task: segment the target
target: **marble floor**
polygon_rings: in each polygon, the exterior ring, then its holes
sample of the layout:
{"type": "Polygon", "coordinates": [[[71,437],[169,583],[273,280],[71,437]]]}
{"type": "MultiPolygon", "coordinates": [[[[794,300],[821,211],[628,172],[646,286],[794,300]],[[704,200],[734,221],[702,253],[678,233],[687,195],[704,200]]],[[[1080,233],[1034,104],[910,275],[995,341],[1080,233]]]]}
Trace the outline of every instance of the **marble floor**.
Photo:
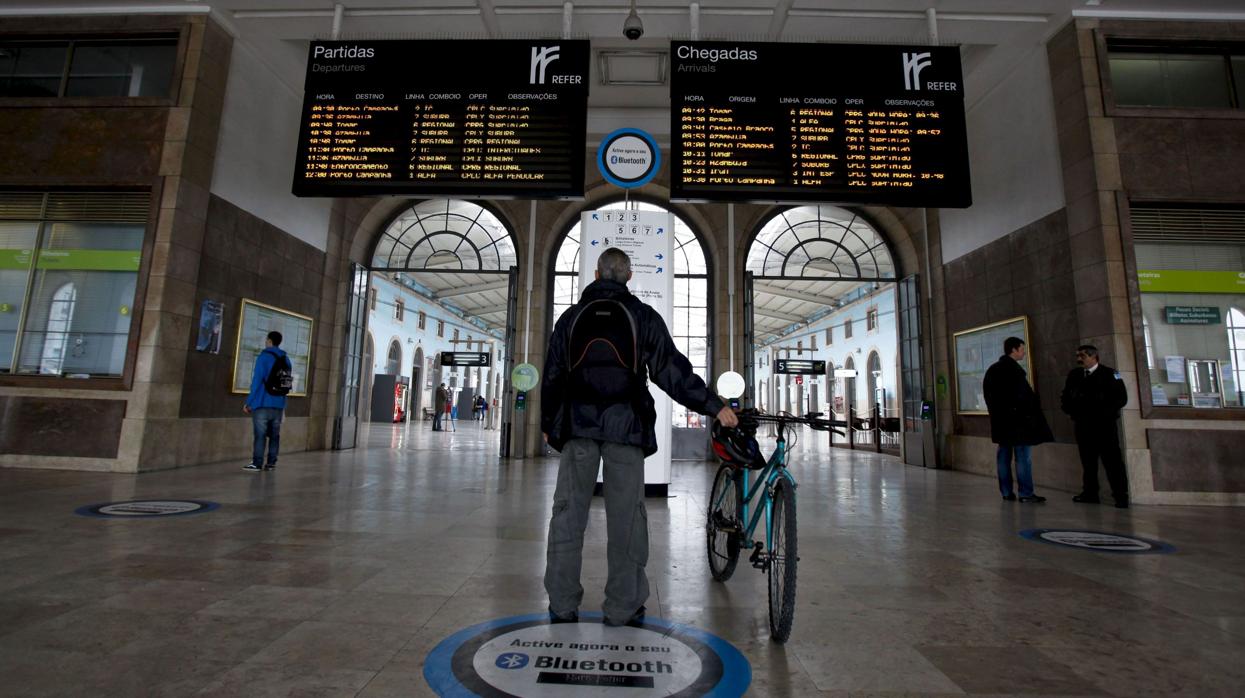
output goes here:
{"type": "MultiPolygon", "coordinates": [[[[498,462],[495,433],[467,421],[456,432],[430,433],[426,428],[371,426],[359,450],[285,456],[275,474],[248,474],[235,462],[136,476],[0,469],[0,696],[430,696],[420,670],[428,651],[451,632],[488,619],[543,611],[544,539],[556,468],[553,458],[498,462]],[[138,498],[187,498],[217,501],[220,509],[199,515],[143,520],[86,518],[73,514],[82,505],[138,498]]],[[[710,581],[704,549],[703,518],[713,465],[676,461],[669,499],[649,500],[652,593],[648,613],[705,629],[737,645],[752,664],[751,696],[1018,694],[1071,696],[1242,695],[1245,670],[1245,512],[1240,509],[1138,506],[1128,510],[1072,504],[1067,493],[1051,492],[1045,506],[1001,502],[991,478],[908,467],[891,457],[826,449],[810,433],[799,446],[792,467],[799,480],[800,563],[795,631],[786,646],[768,641],[764,577],[744,564],[726,585],[710,581]],[[1175,554],[1131,556],[1073,550],[1021,539],[1018,530],[1065,527],[1132,533],[1175,545],[1175,554]]],[[[604,580],[604,510],[594,502],[585,559],[585,611],[599,608],[604,580]]]]}

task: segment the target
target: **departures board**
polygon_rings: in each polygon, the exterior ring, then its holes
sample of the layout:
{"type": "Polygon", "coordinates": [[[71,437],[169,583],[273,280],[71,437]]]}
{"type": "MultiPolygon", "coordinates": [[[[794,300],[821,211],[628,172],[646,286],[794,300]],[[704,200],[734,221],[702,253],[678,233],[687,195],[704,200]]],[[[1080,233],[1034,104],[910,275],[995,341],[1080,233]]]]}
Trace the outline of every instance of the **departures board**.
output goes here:
{"type": "Polygon", "coordinates": [[[371,40],[363,41],[314,41],[310,44],[293,189],[297,196],[446,195],[542,198],[583,196],[589,61],[589,42],[580,40],[493,40],[483,41],[419,40],[371,40]]]}
{"type": "Polygon", "coordinates": [[[958,47],[730,42],[673,42],[671,46],[672,198],[682,200],[876,203],[901,206],[968,207],[971,203],[962,75],[958,47]]]}

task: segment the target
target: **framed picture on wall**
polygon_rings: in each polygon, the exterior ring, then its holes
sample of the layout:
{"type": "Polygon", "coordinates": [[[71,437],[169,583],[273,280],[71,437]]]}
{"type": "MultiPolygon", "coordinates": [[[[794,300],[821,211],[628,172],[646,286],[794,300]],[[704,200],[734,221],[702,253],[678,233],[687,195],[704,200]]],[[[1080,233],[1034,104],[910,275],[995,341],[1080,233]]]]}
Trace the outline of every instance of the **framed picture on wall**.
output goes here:
{"type": "MultiPolygon", "coordinates": [[[[983,388],[984,373],[1003,353],[1003,344],[1006,338],[1014,336],[1023,340],[1027,349],[1031,350],[1027,315],[953,333],[953,357],[956,391],[956,413],[988,415],[983,388]]],[[[1020,364],[1025,370],[1029,381],[1032,386],[1031,358],[1027,350],[1025,358],[1020,364]]]]}
{"type": "Polygon", "coordinates": [[[281,349],[285,351],[293,367],[293,387],[289,396],[307,396],[314,320],[310,317],[248,299],[243,299],[241,303],[232,384],[232,393],[249,394],[252,375],[257,358],[265,348],[268,333],[275,330],[282,334],[281,349]]]}

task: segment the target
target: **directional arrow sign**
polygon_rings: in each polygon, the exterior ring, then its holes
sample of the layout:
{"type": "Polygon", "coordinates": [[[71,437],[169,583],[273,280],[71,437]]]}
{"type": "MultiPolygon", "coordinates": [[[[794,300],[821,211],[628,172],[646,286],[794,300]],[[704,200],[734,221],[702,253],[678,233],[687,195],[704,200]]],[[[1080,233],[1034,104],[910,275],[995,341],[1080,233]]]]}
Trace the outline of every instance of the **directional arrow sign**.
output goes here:
{"type": "Polygon", "coordinates": [[[662,267],[657,267],[655,272],[659,274],[664,272],[662,267]]]}
{"type": "Polygon", "coordinates": [[[598,244],[598,240],[595,240],[595,239],[591,241],[591,245],[593,246],[597,246],[598,244]]]}
{"type": "Polygon", "coordinates": [[[660,260],[664,259],[664,255],[659,253],[655,255],[656,259],[660,260]]]}

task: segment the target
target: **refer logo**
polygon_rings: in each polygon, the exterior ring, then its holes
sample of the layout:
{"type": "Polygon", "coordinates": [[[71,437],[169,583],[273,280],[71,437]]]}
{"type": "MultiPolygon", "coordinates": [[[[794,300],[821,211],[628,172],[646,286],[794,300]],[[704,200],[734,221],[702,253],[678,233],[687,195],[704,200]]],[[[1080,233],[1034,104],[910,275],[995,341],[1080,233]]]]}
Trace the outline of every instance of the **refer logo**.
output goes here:
{"type": "Polygon", "coordinates": [[[555,45],[546,47],[532,47],[532,55],[530,69],[530,84],[545,84],[546,80],[546,70],[549,64],[560,57],[560,46],[555,45]]]}
{"type": "Polygon", "coordinates": [[[903,63],[905,87],[906,90],[919,90],[921,86],[920,83],[920,74],[924,68],[929,67],[932,63],[931,52],[913,53],[904,52],[903,55],[903,63]]]}

